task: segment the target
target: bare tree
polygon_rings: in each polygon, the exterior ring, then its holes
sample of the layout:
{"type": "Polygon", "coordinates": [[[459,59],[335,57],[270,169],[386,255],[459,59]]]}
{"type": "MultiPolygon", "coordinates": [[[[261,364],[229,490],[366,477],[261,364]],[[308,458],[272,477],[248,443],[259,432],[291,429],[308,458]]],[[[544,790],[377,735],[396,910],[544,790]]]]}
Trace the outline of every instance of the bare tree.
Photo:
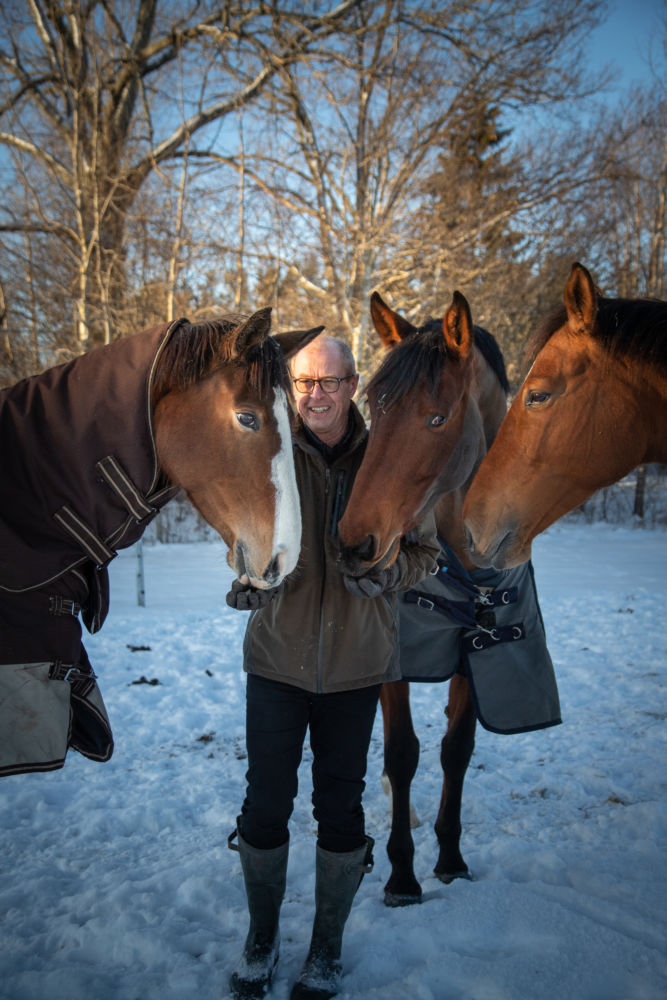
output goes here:
{"type": "MultiPolygon", "coordinates": [[[[497,117],[537,104],[544,106],[590,92],[593,84],[581,75],[578,48],[601,13],[601,3],[566,0],[558,4],[513,0],[502,3],[407,3],[402,0],[368,0],[351,15],[357,32],[342,45],[322,49],[306,63],[291,61],[281,68],[254,107],[247,110],[243,165],[246,186],[264,192],[286,211],[281,253],[273,252],[280,283],[291,282],[290,295],[300,288],[310,306],[318,304],[325,323],[330,313],[337,331],[348,338],[362,367],[367,359],[366,330],[367,300],[373,287],[398,290],[416,305],[429,295],[435,272],[450,278],[472,235],[492,242],[517,211],[517,198],[476,208],[453,233],[439,232],[440,252],[429,241],[425,179],[442,169],[444,151],[451,157],[452,139],[469,114],[491,109],[497,117]],[[257,114],[270,123],[271,144],[263,127],[252,149],[252,121],[257,114]]],[[[455,202],[462,175],[451,171],[452,197],[455,202]]],[[[220,161],[241,170],[240,158],[228,153],[220,161]]],[[[535,185],[523,196],[522,207],[538,196],[535,185]]]]}
{"type": "Polygon", "coordinates": [[[203,15],[199,3],[188,10],[169,0],[130,0],[128,4],[98,0],[25,0],[2,8],[4,46],[0,51],[0,141],[13,155],[4,165],[7,190],[23,184],[30,204],[11,199],[5,207],[0,228],[5,233],[36,231],[58,243],[63,261],[69,268],[69,292],[76,305],[76,330],[82,347],[126,333],[122,313],[127,291],[126,236],[128,217],[145,182],[161,164],[180,153],[195,134],[206,133],[213,142],[212,125],[258,97],[273,77],[339,31],[361,0],[345,0],[320,14],[305,14],[297,2],[248,4],[229,0],[214,3],[203,15]],[[184,114],[174,121],[172,94],[180,89],[179,77],[185,89],[184,114]]]}

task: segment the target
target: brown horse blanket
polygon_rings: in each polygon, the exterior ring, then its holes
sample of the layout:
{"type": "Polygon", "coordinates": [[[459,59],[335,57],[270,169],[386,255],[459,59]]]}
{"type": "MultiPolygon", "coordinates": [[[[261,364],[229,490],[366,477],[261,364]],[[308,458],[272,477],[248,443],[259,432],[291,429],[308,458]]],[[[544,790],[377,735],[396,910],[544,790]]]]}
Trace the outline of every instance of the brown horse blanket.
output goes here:
{"type": "Polygon", "coordinates": [[[0,775],[62,767],[69,746],[94,760],[108,760],[114,748],[106,710],[81,638],[80,616],[91,634],[102,626],[108,610],[108,564],[118,550],[134,543],[161,507],[178,492],[162,475],[156,455],[152,420],[151,389],[157,361],[180,320],[138,333],[0,391],[0,775]]]}
{"type": "Polygon", "coordinates": [[[488,730],[499,733],[519,733],[547,727],[561,723],[558,691],[538,600],[531,562],[506,570],[478,570],[468,573],[449,547],[441,540],[441,554],[434,572],[415,588],[400,595],[400,660],[402,679],[409,681],[445,681],[458,672],[468,679],[479,721],[488,730]]]}

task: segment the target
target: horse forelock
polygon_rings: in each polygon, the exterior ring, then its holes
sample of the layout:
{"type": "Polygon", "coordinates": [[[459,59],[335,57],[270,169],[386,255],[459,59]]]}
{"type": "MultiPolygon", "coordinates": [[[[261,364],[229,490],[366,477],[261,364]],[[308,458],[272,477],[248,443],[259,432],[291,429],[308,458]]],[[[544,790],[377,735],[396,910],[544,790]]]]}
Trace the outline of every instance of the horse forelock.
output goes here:
{"type": "Polygon", "coordinates": [[[217,319],[196,324],[183,322],[173,332],[159,360],[154,378],[152,394],[153,403],[171,391],[184,391],[206,378],[218,369],[227,366],[243,373],[250,392],[261,400],[268,399],[274,386],[280,386],[289,394],[291,385],[285,359],[279,344],[273,337],[267,337],[250,347],[240,357],[235,354],[235,333],[247,317],[230,314],[217,319]]]}
{"type": "Polygon", "coordinates": [[[245,373],[246,384],[252,392],[261,400],[267,400],[275,387],[281,387],[289,398],[292,393],[292,384],[284,354],[277,340],[270,336],[265,338],[248,349],[238,363],[245,373]]]}
{"type": "MultiPolygon", "coordinates": [[[[385,410],[404,398],[415,385],[425,380],[431,395],[436,398],[443,369],[450,356],[442,332],[442,320],[431,319],[425,325],[405,339],[387,355],[382,364],[367,386],[366,394],[374,392],[378,400],[382,400],[381,408],[385,410]]],[[[486,330],[478,326],[474,326],[475,345],[495,375],[505,393],[509,393],[509,385],[502,353],[494,337],[486,330]]]]}
{"type": "Polygon", "coordinates": [[[389,352],[366,387],[366,396],[374,395],[383,411],[387,411],[391,407],[399,402],[416,386],[425,380],[430,393],[435,397],[440,381],[441,374],[448,356],[440,322],[431,319],[427,324],[405,339],[389,352]]]}
{"type": "MultiPolygon", "coordinates": [[[[667,371],[667,302],[655,299],[629,299],[625,298],[609,299],[599,297],[597,319],[591,335],[611,357],[621,357],[654,366],[661,371],[667,371]]],[[[539,352],[556,332],[568,321],[565,307],[561,305],[548,314],[527,344],[524,356],[527,369],[533,363],[539,352]]]]}

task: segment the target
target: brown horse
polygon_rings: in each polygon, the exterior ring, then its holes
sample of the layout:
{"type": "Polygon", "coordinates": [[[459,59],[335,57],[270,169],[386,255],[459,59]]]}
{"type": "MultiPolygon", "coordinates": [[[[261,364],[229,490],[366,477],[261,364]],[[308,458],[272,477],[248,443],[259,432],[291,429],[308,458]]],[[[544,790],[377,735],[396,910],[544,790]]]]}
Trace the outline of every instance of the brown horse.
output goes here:
{"type": "Polygon", "coordinates": [[[301,533],[300,510],[292,457],[289,399],[292,392],[285,361],[321,332],[324,327],[269,336],[271,310],[266,308],[239,326],[236,320],[178,331],[160,359],[152,392],[157,458],[162,469],[172,483],[182,487],[206,521],[217,530],[228,546],[228,562],[239,578],[260,588],[277,585],[297,564],[301,533]]]}
{"type": "MultiPolygon", "coordinates": [[[[371,316],[382,342],[391,349],[366,389],[372,418],[368,446],[339,528],[345,570],[357,574],[367,566],[392,558],[402,537],[434,507],[438,533],[467,568],[471,568],[463,533],[461,510],[466,491],[506,412],[508,387],[501,354],[490,333],[473,326],[468,303],[457,291],[442,321],[431,320],[419,329],[388,307],[376,292],[371,299],[371,316]]],[[[385,732],[385,770],[392,788],[392,828],[387,847],[393,870],[385,888],[385,903],[396,906],[420,901],[422,891],[413,871],[414,847],[410,831],[410,784],[417,768],[419,745],[411,719],[408,682],[384,684],[381,695],[385,732]]],[[[467,679],[453,669],[447,710],[448,724],[441,748],[444,783],[435,828],[440,850],[434,874],[446,884],[457,877],[470,877],[459,848],[462,786],[474,745],[476,715],[467,679]]]]}
{"type": "Polygon", "coordinates": [[[68,745],[97,760],[109,759],[112,744],[103,704],[95,692],[94,676],[81,641],[80,616],[91,633],[101,628],[108,609],[108,563],[120,549],[136,542],[159,509],[181,489],[227,543],[229,563],[240,579],[262,589],[277,585],[297,564],[301,535],[300,507],[293,463],[289,410],[290,381],[285,360],[316,336],[323,328],[270,336],[270,308],[246,317],[232,316],[198,326],[182,320],[138,333],[0,391],[0,774],[61,767],[68,745]],[[41,738],[35,712],[59,721],[41,738]]]}
{"type": "Polygon", "coordinates": [[[473,560],[480,566],[510,567],[530,559],[532,539],[599,489],[616,482],[642,463],[667,462],[667,301],[634,299],[606,299],[598,294],[587,268],[575,262],[565,288],[563,306],[545,321],[532,343],[533,363],[494,443],[480,468],[465,501],[464,518],[473,560]]]}

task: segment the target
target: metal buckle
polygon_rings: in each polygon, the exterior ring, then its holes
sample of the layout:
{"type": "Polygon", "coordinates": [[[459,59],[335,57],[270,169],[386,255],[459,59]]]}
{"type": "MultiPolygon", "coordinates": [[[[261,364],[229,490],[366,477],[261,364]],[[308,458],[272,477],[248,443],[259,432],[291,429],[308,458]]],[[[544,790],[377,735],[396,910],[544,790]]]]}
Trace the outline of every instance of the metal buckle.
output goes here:
{"type": "Polygon", "coordinates": [[[68,664],[56,659],[51,665],[49,671],[49,679],[63,681],[72,684],[79,680],[85,680],[96,681],[96,675],[91,666],[87,671],[82,670],[77,664],[68,664]]]}
{"type": "Polygon", "coordinates": [[[55,615],[70,615],[77,617],[81,610],[81,604],[69,598],[64,597],[61,595],[51,595],[49,598],[49,613],[55,615]]]}
{"type": "Polygon", "coordinates": [[[433,601],[427,599],[419,595],[416,602],[418,606],[430,611],[434,610],[435,604],[433,601]]]}
{"type": "Polygon", "coordinates": [[[488,593],[484,593],[480,592],[475,598],[475,603],[484,606],[493,606],[493,599],[490,592],[488,593]]]}

